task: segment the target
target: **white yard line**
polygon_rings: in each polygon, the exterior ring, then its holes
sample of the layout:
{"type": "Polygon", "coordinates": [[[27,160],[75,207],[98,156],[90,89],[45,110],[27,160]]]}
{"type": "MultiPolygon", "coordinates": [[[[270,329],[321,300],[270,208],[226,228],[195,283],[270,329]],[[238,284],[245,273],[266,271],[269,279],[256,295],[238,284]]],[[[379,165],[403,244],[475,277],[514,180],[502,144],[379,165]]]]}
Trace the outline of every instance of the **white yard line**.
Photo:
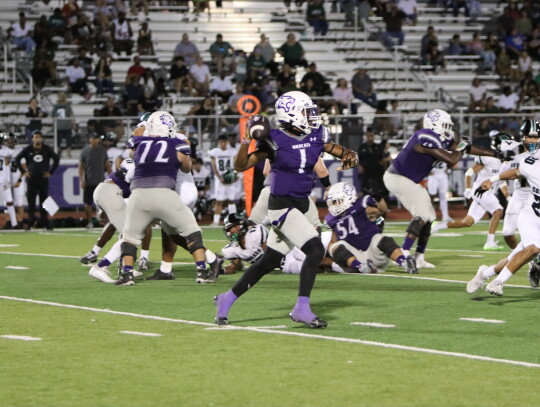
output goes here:
{"type": "Polygon", "coordinates": [[[351,322],[351,325],[356,325],[373,327],[384,328],[393,328],[396,326],[392,324],[387,324],[376,322],[351,322]]]}
{"type": "Polygon", "coordinates": [[[33,341],[39,341],[43,339],[41,338],[27,336],[9,335],[0,335],[0,338],[10,339],[14,340],[33,341]]]}
{"type": "Polygon", "coordinates": [[[151,337],[159,337],[163,336],[163,335],[156,333],[145,332],[131,331],[119,331],[120,333],[125,334],[140,336],[151,337]]]}
{"type": "MultiPolygon", "coordinates": [[[[256,327],[235,327],[236,330],[242,330],[263,333],[293,336],[347,343],[351,343],[401,350],[444,356],[456,357],[461,358],[499,363],[525,367],[540,368],[540,364],[514,360],[502,359],[456,352],[450,352],[433,349],[416,347],[355,339],[311,334],[256,327]]],[[[0,299],[66,308],[75,309],[126,316],[145,319],[170,322],[209,327],[215,327],[214,324],[202,322],[170,318],[126,312],[88,307],[22,298],[4,296],[0,296],[0,299]]],[[[231,328],[221,330],[224,332],[231,329],[231,328]]]]}
{"type": "Polygon", "coordinates": [[[6,266],[5,269],[23,270],[29,270],[29,268],[20,266],[6,266]]]}
{"type": "Polygon", "coordinates": [[[498,320],[479,318],[460,318],[460,320],[472,322],[477,322],[486,323],[499,324],[507,322],[503,320],[498,320]]]}

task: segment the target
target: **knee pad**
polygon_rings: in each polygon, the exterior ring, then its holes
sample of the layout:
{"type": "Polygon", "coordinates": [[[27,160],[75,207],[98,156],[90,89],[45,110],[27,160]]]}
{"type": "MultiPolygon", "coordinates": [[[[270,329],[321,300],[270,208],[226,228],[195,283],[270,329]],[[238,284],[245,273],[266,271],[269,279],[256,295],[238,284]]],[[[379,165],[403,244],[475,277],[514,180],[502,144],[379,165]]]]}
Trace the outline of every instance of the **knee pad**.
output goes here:
{"type": "Polygon", "coordinates": [[[305,253],[307,255],[305,256],[312,255],[320,255],[322,259],[323,256],[324,258],[325,249],[319,237],[314,237],[310,239],[301,247],[301,251],[305,253]]]}
{"type": "Polygon", "coordinates": [[[136,260],[137,256],[137,247],[131,243],[127,242],[122,242],[121,245],[121,253],[122,257],[127,256],[129,256],[136,260]]]}
{"type": "Polygon", "coordinates": [[[421,238],[425,238],[429,237],[431,232],[431,228],[432,222],[426,222],[422,229],[421,229],[419,237],[421,238]]]}
{"type": "Polygon", "coordinates": [[[186,239],[188,250],[191,254],[192,253],[199,249],[205,249],[202,239],[202,235],[201,231],[198,231],[186,236],[186,239]]]}
{"type": "Polygon", "coordinates": [[[344,245],[340,244],[338,244],[336,248],[333,250],[332,255],[333,259],[339,266],[344,267],[348,267],[347,262],[350,257],[354,257],[354,256],[344,245]]]}
{"type": "Polygon", "coordinates": [[[383,252],[387,257],[390,257],[393,252],[400,247],[398,245],[393,238],[387,236],[383,236],[379,242],[377,246],[377,248],[383,252]]]}
{"type": "Polygon", "coordinates": [[[415,236],[419,236],[425,224],[425,220],[424,222],[420,217],[414,217],[410,224],[409,224],[407,229],[406,232],[415,236]]]}

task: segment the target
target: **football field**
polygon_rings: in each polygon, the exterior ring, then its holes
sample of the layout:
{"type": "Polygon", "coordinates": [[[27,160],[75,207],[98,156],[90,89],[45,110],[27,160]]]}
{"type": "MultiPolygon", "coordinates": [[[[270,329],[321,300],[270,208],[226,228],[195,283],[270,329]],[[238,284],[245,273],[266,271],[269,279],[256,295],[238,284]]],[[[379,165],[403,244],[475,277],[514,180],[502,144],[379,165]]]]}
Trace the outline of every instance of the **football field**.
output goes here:
{"type": "MultiPolygon", "coordinates": [[[[91,249],[100,231],[66,230],[0,233],[0,406],[184,406],[490,406],[539,406],[540,400],[536,392],[540,378],[539,338],[540,291],[530,288],[525,267],[506,284],[503,297],[494,297],[482,290],[471,296],[464,289],[480,264],[492,264],[509,252],[484,252],[486,223],[431,237],[426,260],[437,265],[436,269],[421,269],[419,276],[410,276],[394,265],[381,275],[319,273],[312,296],[312,309],[330,324],[325,330],[312,330],[287,318],[297,298],[298,276],[273,272],[237,301],[229,314],[230,327],[215,326],[213,296],[230,288],[239,275],[222,275],[215,284],[197,285],[190,255],[179,249],[174,270],[177,277],[174,281],[139,281],[132,288],[105,284],[88,277],[88,267],[80,264],[78,258],[91,249]]],[[[218,252],[226,243],[221,228],[204,228],[206,246],[218,252]]],[[[152,274],[158,266],[161,253],[160,233],[155,229],[151,248],[152,274]]],[[[385,231],[401,243],[406,224],[388,222],[385,231]]]]}

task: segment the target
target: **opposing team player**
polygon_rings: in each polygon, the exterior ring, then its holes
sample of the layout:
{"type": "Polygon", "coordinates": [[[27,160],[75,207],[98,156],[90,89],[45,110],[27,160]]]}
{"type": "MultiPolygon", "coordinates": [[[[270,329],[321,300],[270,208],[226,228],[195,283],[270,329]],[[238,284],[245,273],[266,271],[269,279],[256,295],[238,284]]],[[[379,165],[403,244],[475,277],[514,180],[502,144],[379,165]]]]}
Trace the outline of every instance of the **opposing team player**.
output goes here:
{"type": "Polygon", "coordinates": [[[297,302],[290,314],[292,320],[306,324],[313,328],[327,327],[327,323],[312,312],[310,305],[310,295],[316,278],[317,268],[324,256],[325,251],[316,228],[306,216],[313,184],[313,169],[322,152],[326,152],[342,160],[342,169],[353,168],[358,162],[357,153],[331,142],[328,130],[320,125],[321,120],[317,113],[317,106],[305,93],[293,91],[280,96],[275,105],[279,128],[270,130],[267,119],[261,116],[254,116],[235,160],[235,170],[244,171],[268,158],[272,161],[270,194],[268,216],[272,226],[267,242],[267,248],[262,257],[248,269],[230,290],[215,297],[215,303],[217,307],[216,321],[217,325],[227,325],[229,311],[236,299],[257,283],[263,276],[279,266],[284,256],[295,246],[301,249],[306,255],[300,273],[300,282],[297,302]],[[248,154],[249,138],[255,135],[259,138],[256,151],[248,154]]]}
{"type": "Polygon", "coordinates": [[[448,174],[448,166],[445,162],[437,161],[434,165],[428,177],[427,184],[428,191],[432,198],[439,197],[439,206],[442,216],[442,221],[451,221],[448,210],[448,203],[447,194],[449,185],[448,174]]]}
{"type": "Polygon", "coordinates": [[[192,211],[184,204],[175,190],[178,168],[187,173],[191,170],[190,146],[184,141],[176,138],[176,122],[168,112],[158,111],[151,114],[146,123],[145,130],[148,136],[133,136],[127,144],[133,151],[133,157],[135,164],[135,173],[131,186],[131,195],[128,202],[126,223],[123,231],[122,256],[122,270],[116,285],[133,285],[133,267],[139,245],[145,229],[154,219],[160,220],[186,238],[188,250],[195,259],[197,270],[196,282],[214,282],[218,275],[211,275],[212,271],[206,264],[201,229],[197,224],[192,211]]]}
{"type": "Polygon", "coordinates": [[[330,187],[326,201],[328,206],[329,212],[325,220],[326,224],[332,228],[333,234],[329,248],[329,252],[336,263],[342,267],[349,267],[357,270],[362,273],[371,273],[384,272],[392,259],[410,274],[417,274],[416,262],[413,256],[406,256],[394,239],[381,233],[381,228],[376,224],[377,219],[385,213],[387,209],[383,199],[378,202],[369,195],[363,195],[358,200],[356,188],[351,184],[344,182],[334,184],[330,187]]]}
{"type": "Polygon", "coordinates": [[[404,253],[408,254],[417,239],[418,239],[415,256],[417,267],[435,267],[423,259],[431,231],[431,224],[435,219],[435,212],[428,193],[419,183],[428,175],[437,161],[442,161],[451,166],[455,165],[465,153],[493,156],[494,152],[481,149],[471,145],[465,138],[458,142],[452,129],[453,125],[452,119],[446,111],[439,109],[434,109],[427,112],[423,119],[423,129],[416,132],[410,137],[403,148],[386,171],[383,178],[386,187],[403,205],[414,216],[408,227],[402,247],[404,253]]]}
{"type": "MultiPolygon", "coordinates": [[[[469,208],[467,215],[462,219],[446,222],[438,222],[433,225],[432,230],[432,234],[447,228],[459,228],[470,227],[482,219],[486,212],[491,214],[486,242],[483,248],[485,250],[502,250],[502,248],[495,239],[495,233],[498,225],[503,214],[503,209],[495,193],[499,188],[505,197],[509,196],[508,188],[505,182],[498,182],[494,184],[491,190],[484,193],[480,196],[474,196],[473,193],[483,182],[499,172],[503,164],[503,160],[493,157],[476,157],[473,167],[469,168],[465,174],[465,182],[466,188],[463,195],[468,199],[472,198],[473,201],[469,208]],[[472,184],[472,178],[476,173],[476,180],[472,184]]],[[[493,150],[502,154],[507,151],[511,151],[518,147],[519,143],[513,140],[508,134],[498,132],[491,137],[491,146],[493,150]]]]}
{"type": "MultiPolygon", "coordinates": [[[[504,258],[495,265],[487,266],[480,266],[475,276],[467,285],[467,293],[474,293],[483,285],[486,280],[498,274],[486,287],[487,292],[499,296],[503,295],[503,284],[525,264],[540,254],[540,133],[540,125],[536,120],[529,124],[530,126],[528,134],[524,136],[524,145],[529,154],[521,157],[519,163],[519,167],[511,169],[485,180],[477,191],[480,195],[483,191],[489,191],[493,184],[501,180],[509,180],[523,178],[527,179],[532,191],[526,204],[520,213],[517,220],[521,241],[508,257],[504,258]]],[[[530,275],[531,285],[538,286],[538,279],[532,280],[530,275]]]]}
{"type": "Polygon", "coordinates": [[[10,219],[11,228],[16,229],[20,229],[17,219],[12,188],[12,165],[15,161],[14,150],[8,146],[8,144],[11,138],[9,134],[0,133],[0,187],[6,206],[7,211],[10,219]]]}

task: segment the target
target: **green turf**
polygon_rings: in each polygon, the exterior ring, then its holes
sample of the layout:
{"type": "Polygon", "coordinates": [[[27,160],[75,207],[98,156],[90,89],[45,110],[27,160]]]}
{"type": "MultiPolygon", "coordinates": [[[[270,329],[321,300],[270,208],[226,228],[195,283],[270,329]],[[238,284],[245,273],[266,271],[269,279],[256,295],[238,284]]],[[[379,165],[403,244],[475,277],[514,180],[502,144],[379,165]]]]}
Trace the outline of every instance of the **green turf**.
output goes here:
{"type": "MultiPolygon", "coordinates": [[[[540,377],[539,368],[370,346],[358,341],[370,341],[540,364],[536,345],[540,330],[537,323],[539,291],[529,288],[525,269],[511,279],[502,298],[492,297],[482,291],[472,297],[464,292],[465,282],[472,278],[478,266],[495,262],[505,254],[480,251],[486,236],[476,233],[486,228],[485,224],[456,232],[462,236],[431,238],[427,259],[438,266],[434,269],[422,269],[415,279],[393,266],[382,276],[319,274],[312,297],[313,310],[330,323],[326,330],[311,330],[287,319],[295,301],[298,277],[274,272],[239,300],[230,313],[231,324],[246,328],[283,326],[279,328],[240,330],[214,329],[212,296],[229,288],[239,275],[221,276],[215,285],[196,285],[194,268],[189,264],[175,265],[176,281],[141,282],[132,287],[113,287],[89,278],[77,259],[92,247],[98,233],[83,231],[0,233],[0,245],[19,245],[15,247],[0,247],[0,295],[184,320],[192,323],[155,320],[0,299],[0,334],[39,337],[42,341],[29,342],[0,338],[0,406],[400,406],[538,406],[534,388],[540,377]],[[394,329],[354,325],[351,322],[375,322],[395,325],[394,329]],[[501,324],[466,322],[459,318],[481,318],[507,321],[501,324]],[[162,337],[145,337],[121,334],[121,330],[158,333],[162,337]],[[47,257],[34,254],[48,254],[74,257],[47,257]],[[9,269],[5,266],[26,267],[30,270],[9,269]],[[318,336],[341,340],[324,340],[318,336]]],[[[208,246],[216,251],[225,244],[221,230],[208,228],[203,231],[208,246]]],[[[159,236],[155,231],[150,260],[159,260],[159,236]]],[[[386,230],[401,236],[406,225],[389,223],[386,230]]],[[[190,256],[179,251],[176,261],[190,264],[190,256]]]]}

